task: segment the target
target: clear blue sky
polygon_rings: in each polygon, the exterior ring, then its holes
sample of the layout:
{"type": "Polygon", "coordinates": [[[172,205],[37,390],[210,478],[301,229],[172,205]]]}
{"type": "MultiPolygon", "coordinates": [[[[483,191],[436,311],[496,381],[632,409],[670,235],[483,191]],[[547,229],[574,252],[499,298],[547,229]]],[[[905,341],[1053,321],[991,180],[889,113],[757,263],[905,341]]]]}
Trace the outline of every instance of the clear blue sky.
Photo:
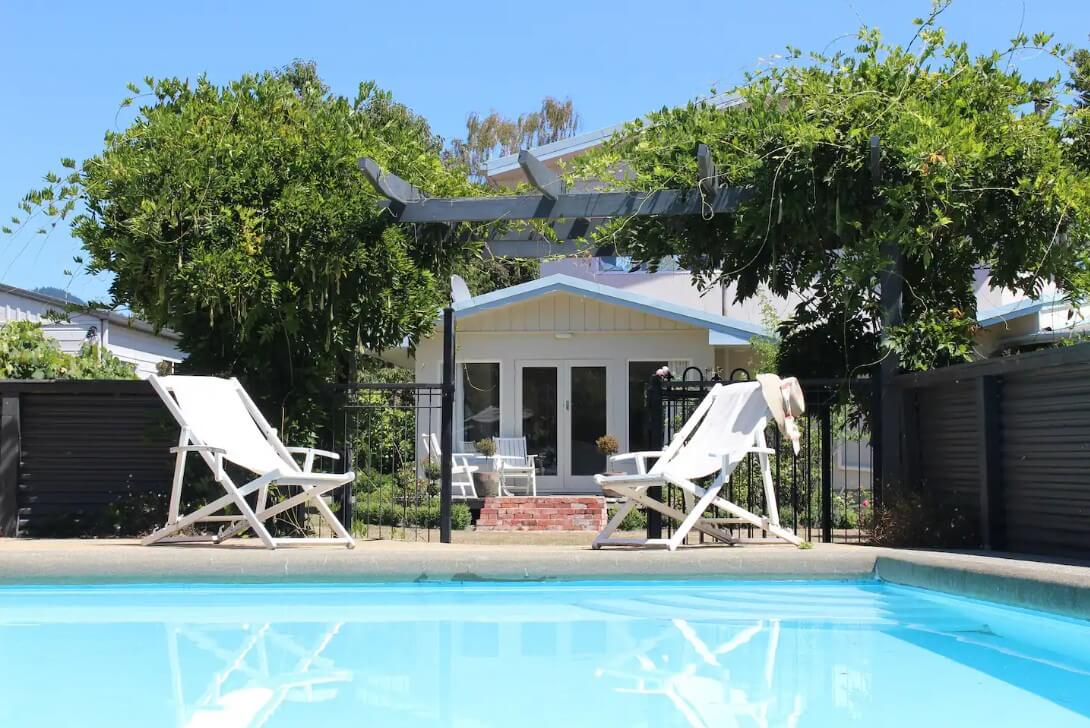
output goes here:
{"type": "MultiPolygon", "coordinates": [[[[863,23],[881,28],[888,38],[907,40],[914,31],[910,20],[929,11],[928,0],[693,0],[570,1],[534,2],[419,0],[412,2],[236,0],[190,0],[172,3],[3,0],[0,4],[0,99],[0,209],[6,222],[24,193],[64,156],[82,159],[100,150],[104,131],[112,127],[126,82],[171,75],[193,78],[205,71],[214,81],[225,81],[247,72],[282,66],[296,58],[316,60],[321,75],[336,92],[351,96],[360,80],[374,79],[431,122],[445,138],[461,134],[467,112],[495,109],[510,115],[533,109],[545,95],[573,98],[585,131],[595,129],[706,93],[713,84],[724,90],[740,82],[742,74],[791,44],[808,51],[834,47],[863,23]]],[[[1086,44],[1090,26],[1090,2],[1083,0],[957,0],[942,20],[951,37],[968,41],[975,52],[1004,46],[1018,30],[1054,32],[1064,42],[1086,44]]],[[[80,245],[58,229],[48,240],[0,237],[0,282],[25,287],[56,284],[84,297],[104,296],[108,281],[84,276],[70,282],[64,275],[80,245]]],[[[1026,58],[1019,65],[1043,75],[1057,69],[1042,59],[1026,58]]]]}

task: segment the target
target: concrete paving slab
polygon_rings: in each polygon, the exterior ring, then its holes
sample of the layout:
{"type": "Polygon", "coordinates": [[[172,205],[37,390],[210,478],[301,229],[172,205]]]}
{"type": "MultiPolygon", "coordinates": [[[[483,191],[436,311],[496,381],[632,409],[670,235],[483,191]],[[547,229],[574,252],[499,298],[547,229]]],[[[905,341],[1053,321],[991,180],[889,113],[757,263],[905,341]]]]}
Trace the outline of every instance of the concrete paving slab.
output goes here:
{"type": "Polygon", "coordinates": [[[1090,620],[1090,564],[1003,554],[904,550],[840,544],[817,544],[804,551],[784,544],[749,544],[733,547],[714,545],[684,547],[673,553],[664,550],[608,549],[593,551],[583,542],[509,542],[444,544],[387,540],[363,541],[353,550],[323,546],[296,546],[267,551],[254,541],[244,540],[218,546],[197,544],[144,547],[132,540],[60,540],[0,539],[0,584],[161,583],[181,582],[254,583],[431,581],[547,581],[628,579],[863,580],[877,579],[1090,620]]]}

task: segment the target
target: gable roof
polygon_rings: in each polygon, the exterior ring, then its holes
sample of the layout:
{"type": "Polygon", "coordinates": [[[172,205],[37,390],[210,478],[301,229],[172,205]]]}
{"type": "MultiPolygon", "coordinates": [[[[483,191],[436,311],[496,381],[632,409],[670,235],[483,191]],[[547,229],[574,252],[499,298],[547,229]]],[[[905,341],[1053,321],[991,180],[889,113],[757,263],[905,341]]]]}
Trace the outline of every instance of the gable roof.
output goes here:
{"type": "MultiPolygon", "coordinates": [[[[536,158],[543,162],[596,147],[623,129],[628,122],[616,124],[530,149],[536,158]]],[[[490,177],[518,169],[518,153],[484,161],[483,169],[485,176],[490,177]]],[[[725,108],[742,103],[741,97],[732,93],[720,93],[701,100],[705,103],[721,108],[725,108]]]]}
{"type": "Polygon", "coordinates": [[[473,315],[553,293],[566,293],[585,297],[609,304],[625,307],[708,330],[710,345],[745,345],[755,336],[767,338],[768,334],[761,326],[676,304],[629,291],[562,274],[557,274],[491,292],[453,303],[453,307],[457,316],[473,315]]]}
{"type": "Polygon", "coordinates": [[[1057,303],[1038,299],[1026,298],[1011,303],[981,311],[977,313],[978,326],[985,328],[1007,321],[1013,320],[1038,313],[1047,306],[1057,303]]]}

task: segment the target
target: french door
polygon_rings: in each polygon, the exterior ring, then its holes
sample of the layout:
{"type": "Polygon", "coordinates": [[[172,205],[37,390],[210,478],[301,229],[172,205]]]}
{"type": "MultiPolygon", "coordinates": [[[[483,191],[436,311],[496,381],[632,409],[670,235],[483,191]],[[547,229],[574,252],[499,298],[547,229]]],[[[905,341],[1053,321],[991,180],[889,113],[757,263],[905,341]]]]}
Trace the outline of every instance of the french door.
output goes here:
{"type": "Polygon", "coordinates": [[[518,361],[516,376],[517,431],[527,439],[528,452],[537,455],[538,469],[537,483],[539,492],[597,492],[592,476],[605,470],[605,458],[597,451],[596,440],[609,431],[610,413],[609,372],[604,361],[541,361],[518,361]]]}

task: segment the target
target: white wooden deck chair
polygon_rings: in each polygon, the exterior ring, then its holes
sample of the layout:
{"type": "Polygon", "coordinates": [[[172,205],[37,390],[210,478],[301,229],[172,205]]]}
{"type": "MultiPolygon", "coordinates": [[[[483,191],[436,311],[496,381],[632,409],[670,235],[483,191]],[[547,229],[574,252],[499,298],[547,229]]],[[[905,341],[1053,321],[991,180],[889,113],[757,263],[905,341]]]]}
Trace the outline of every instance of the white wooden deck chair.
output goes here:
{"type": "MultiPolygon", "coordinates": [[[[468,463],[468,455],[463,453],[453,453],[452,458],[452,498],[464,499],[477,498],[473,477],[473,473],[478,472],[479,468],[468,463]]],[[[421,437],[427,462],[439,465],[441,461],[441,450],[438,437],[435,433],[423,433],[421,437]]]]}
{"type": "Polygon", "coordinates": [[[676,549],[691,531],[696,530],[724,543],[736,543],[736,538],[721,526],[752,525],[797,546],[802,542],[793,532],[781,526],[768,456],[775,452],[766,446],[764,432],[770,413],[758,382],[745,382],[728,385],[718,384],[712,389],[668,446],[662,451],[629,453],[611,458],[611,463],[635,460],[637,474],[599,475],[594,478],[602,490],[625,498],[621,506],[591,546],[596,549],[606,545],[644,546],[653,545],[676,549]],[[767,516],[757,515],[724,498],[720,494],[736,466],[752,453],[758,456],[768,512],[767,516]],[[669,539],[613,538],[613,534],[630,511],[638,505],[653,509],[677,521],[678,527],[669,539]],[[673,484],[683,491],[687,511],[683,512],[648,496],[648,488],[673,484]],[[731,514],[725,518],[708,518],[703,515],[713,505],[731,514]],[[705,489],[694,482],[715,474],[715,481],[705,489]],[[646,465],[649,458],[659,458],[649,471],[646,465]]]}
{"type": "Polygon", "coordinates": [[[525,437],[495,437],[494,440],[496,447],[494,458],[496,469],[500,477],[500,489],[502,495],[513,495],[509,486],[509,481],[521,479],[525,481],[525,494],[536,496],[536,455],[528,455],[527,450],[527,442],[525,437]]]}
{"type": "Polygon", "coordinates": [[[152,376],[150,382],[181,427],[178,446],[171,449],[176,459],[167,524],[144,539],[143,545],[181,541],[211,541],[218,543],[250,528],[270,550],[287,543],[338,543],[353,548],[354,541],[321,496],[354,481],[354,473],[326,474],[312,472],[316,455],[337,461],[338,454],[309,447],[286,447],[236,379],[173,375],[164,377],[152,376]],[[227,494],[188,514],[179,514],[186,458],[189,453],[198,453],[227,494]],[[312,505],[337,535],[330,538],[273,538],[264,524],[269,519],[298,505],[312,505]],[[182,536],[179,532],[201,522],[219,522],[227,524],[214,536],[182,536]],[[224,469],[225,459],[256,474],[256,478],[238,487],[224,469]],[[273,505],[268,504],[269,489],[291,487],[299,490],[273,505]],[[245,497],[256,492],[256,508],[250,506],[245,497]],[[222,514],[228,506],[235,506],[239,515],[222,514]],[[302,467],[294,460],[293,453],[305,456],[302,467]]]}

